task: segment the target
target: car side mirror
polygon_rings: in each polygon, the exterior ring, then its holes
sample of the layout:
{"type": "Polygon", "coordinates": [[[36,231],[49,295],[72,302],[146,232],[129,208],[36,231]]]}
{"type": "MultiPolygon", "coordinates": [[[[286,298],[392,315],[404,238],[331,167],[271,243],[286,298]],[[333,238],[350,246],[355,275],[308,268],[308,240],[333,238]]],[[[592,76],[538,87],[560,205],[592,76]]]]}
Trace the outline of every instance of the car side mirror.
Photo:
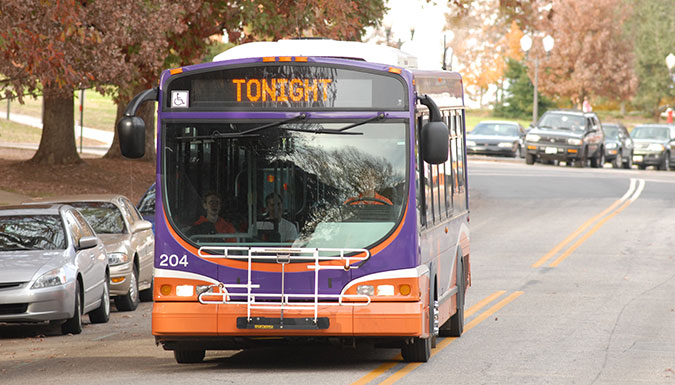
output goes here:
{"type": "Polygon", "coordinates": [[[133,228],[133,232],[136,232],[148,230],[152,229],[152,224],[150,221],[142,220],[136,222],[133,228]]]}
{"type": "Polygon", "coordinates": [[[77,245],[77,249],[80,250],[92,248],[98,245],[98,238],[93,236],[85,236],[80,238],[77,245]]]}

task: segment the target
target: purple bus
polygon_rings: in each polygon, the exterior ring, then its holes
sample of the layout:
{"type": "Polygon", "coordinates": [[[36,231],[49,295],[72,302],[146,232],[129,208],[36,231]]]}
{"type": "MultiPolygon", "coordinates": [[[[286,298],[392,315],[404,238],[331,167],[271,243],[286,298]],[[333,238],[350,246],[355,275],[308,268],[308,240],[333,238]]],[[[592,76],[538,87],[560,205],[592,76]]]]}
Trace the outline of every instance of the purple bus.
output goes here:
{"type": "Polygon", "coordinates": [[[143,102],[157,102],[157,157],[153,336],[166,350],[173,350],[177,363],[202,362],[206,350],[246,349],[272,343],[322,342],[352,346],[363,344],[400,348],[405,361],[426,362],[438,336],[461,336],[465,292],[470,283],[469,242],[463,85],[458,72],[415,70],[415,58],[392,48],[361,43],[326,40],[291,40],[247,44],[229,49],[211,62],[163,71],[159,87],[142,92],[133,99],[117,126],[123,155],[134,159],[144,154],[144,121],[135,114],[143,102]]]}

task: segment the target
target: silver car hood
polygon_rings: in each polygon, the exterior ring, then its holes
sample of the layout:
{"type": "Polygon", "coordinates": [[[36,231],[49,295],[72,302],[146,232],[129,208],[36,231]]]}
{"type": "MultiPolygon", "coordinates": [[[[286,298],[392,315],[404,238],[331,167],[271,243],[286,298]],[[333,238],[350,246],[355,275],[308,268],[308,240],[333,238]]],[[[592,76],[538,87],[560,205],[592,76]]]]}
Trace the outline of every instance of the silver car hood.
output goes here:
{"type": "Polygon", "coordinates": [[[64,255],[64,250],[58,250],[49,251],[41,250],[25,250],[23,251],[12,251],[0,252],[0,283],[21,282],[27,282],[31,280],[41,267],[51,262],[57,267],[63,264],[61,260],[64,255]]]}
{"type": "Polygon", "coordinates": [[[129,247],[129,234],[99,234],[98,236],[102,241],[106,250],[108,253],[115,252],[127,252],[129,247]]]}

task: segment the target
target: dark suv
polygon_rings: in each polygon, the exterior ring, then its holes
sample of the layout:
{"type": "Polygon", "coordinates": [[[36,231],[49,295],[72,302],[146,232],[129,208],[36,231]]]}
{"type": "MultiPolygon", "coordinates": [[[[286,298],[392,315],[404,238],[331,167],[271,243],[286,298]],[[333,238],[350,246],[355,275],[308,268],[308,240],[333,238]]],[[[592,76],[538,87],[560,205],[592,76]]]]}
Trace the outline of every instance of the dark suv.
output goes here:
{"type": "Polygon", "coordinates": [[[603,167],[605,162],[604,133],[598,118],[596,114],[591,112],[586,113],[576,110],[549,110],[541,117],[536,126],[531,129],[525,137],[526,155],[526,164],[534,164],[537,160],[543,163],[554,163],[558,161],[565,161],[568,166],[573,164],[578,167],[585,167],[589,159],[592,167],[603,167]]]}

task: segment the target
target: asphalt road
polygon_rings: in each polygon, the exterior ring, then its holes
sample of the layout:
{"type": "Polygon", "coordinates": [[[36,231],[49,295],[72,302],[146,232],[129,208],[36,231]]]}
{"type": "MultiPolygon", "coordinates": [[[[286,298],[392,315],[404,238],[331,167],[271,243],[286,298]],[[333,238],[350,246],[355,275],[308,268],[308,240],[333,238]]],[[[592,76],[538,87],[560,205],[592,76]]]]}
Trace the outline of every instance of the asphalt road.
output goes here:
{"type": "Polygon", "coordinates": [[[172,354],[154,345],[150,330],[150,303],[143,303],[136,312],[114,312],[109,324],[87,325],[80,336],[61,336],[57,330],[42,326],[0,325],[0,384],[34,384],[46,381],[73,384],[275,384],[279,383],[364,384],[388,383],[415,384],[675,384],[675,172],[601,169],[581,169],[539,165],[527,166],[522,162],[486,161],[472,158],[469,167],[471,210],[472,285],[467,296],[465,334],[460,338],[441,339],[429,363],[407,364],[399,361],[397,350],[312,347],[273,348],[238,352],[209,352],[204,363],[195,365],[177,365],[172,354]]]}

